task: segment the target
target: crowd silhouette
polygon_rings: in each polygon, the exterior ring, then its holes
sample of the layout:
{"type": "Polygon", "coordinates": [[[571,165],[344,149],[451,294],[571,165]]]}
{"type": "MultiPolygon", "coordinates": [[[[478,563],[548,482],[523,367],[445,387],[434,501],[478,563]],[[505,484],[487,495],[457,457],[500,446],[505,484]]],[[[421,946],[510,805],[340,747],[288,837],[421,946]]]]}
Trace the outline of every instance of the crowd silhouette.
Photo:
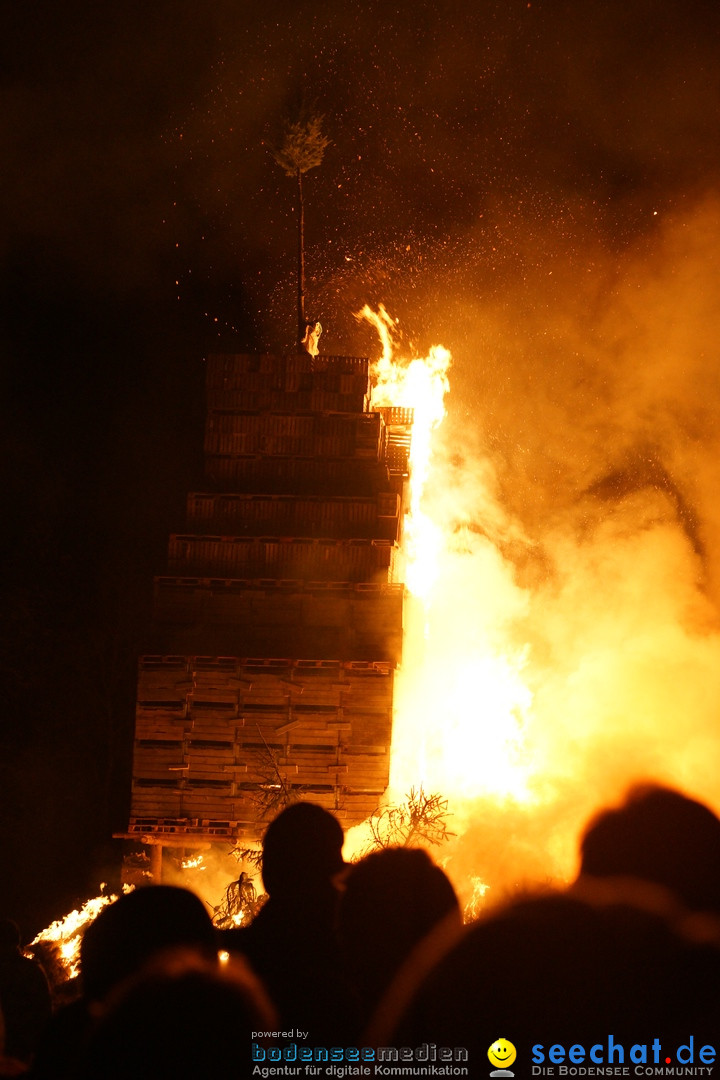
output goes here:
{"type": "Polygon", "coordinates": [[[451,881],[423,849],[393,847],[378,850],[349,865],[342,860],[343,830],[333,814],[307,801],[289,805],[268,826],[263,843],[262,875],[267,899],[248,926],[218,931],[200,899],[176,886],[147,885],[106,906],[86,932],[81,946],[81,993],[51,1013],[48,983],[38,963],[24,956],[16,923],[0,921],[0,1075],[43,1080],[88,1080],[131,1077],[252,1077],[251,1047],[378,1047],[460,1047],[467,1053],[472,1075],[489,1075],[487,1050],[500,1035],[511,1039],[528,1068],[531,1049],[537,1062],[553,1047],[606,1047],[609,1064],[624,1064],[631,1045],[640,1061],[650,1046],[707,1048],[720,1033],[720,821],[707,806],[665,786],[649,785],[632,789],[621,806],[604,809],[586,828],[580,840],[580,873],[567,888],[517,895],[465,926],[451,881]]]}

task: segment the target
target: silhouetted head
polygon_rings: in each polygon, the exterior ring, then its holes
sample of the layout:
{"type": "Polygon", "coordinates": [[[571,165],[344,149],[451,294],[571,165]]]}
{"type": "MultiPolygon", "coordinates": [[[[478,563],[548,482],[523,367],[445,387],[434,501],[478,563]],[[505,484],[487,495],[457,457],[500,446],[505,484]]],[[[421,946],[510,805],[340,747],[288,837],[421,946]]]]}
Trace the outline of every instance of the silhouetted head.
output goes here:
{"type": "Polygon", "coordinates": [[[300,884],[318,885],[329,884],[332,878],[344,868],[342,849],[344,838],[342,827],[332,814],[319,806],[308,802],[299,802],[288,806],[268,826],[263,842],[262,875],[265,888],[270,896],[297,891],[300,884]]]}
{"type": "Polygon", "coordinates": [[[238,1078],[251,1077],[250,1043],[254,1032],[276,1028],[277,1022],[265,992],[244,963],[236,958],[224,967],[202,961],[196,953],[180,951],[157,957],[109,997],[102,1014],[81,1056],[80,1067],[72,1074],[82,1080],[95,1080],[96,1076],[112,1080],[140,1075],[157,1080],[167,1077],[181,1078],[217,1077],[238,1078]]]}
{"type": "Polygon", "coordinates": [[[635,1031],[663,1030],[668,1041],[685,1030],[699,1030],[706,1022],[716,1023],[720,964],[720,951],[713,945],[686,940],[662,915],[622,903],[594,905],[567,893],[530,896],[510,903],[472,924],[420,986],[399,1031],[391,1033],[386,1044],[409,1045],[425,1042],[467,1048],[473,1061],[488,1053],[489,1031],[501,1031],[511,1018],[514,1045],[544,1043],[554,1040],[567,1044],[599,1041],[598,1032],[612,1032],[616,1042],[635,1039],[635,1031]]]}
{"type": "Polygon", "coordinates": [[[346,881],[340,905],[339,932],[348,966],[367,1004],[373,1005],[400,966],[417,944],[450,912],[455,912],[459,923],[461,918],[458,901],[450,881],[424,850],[396,847],[371,853],[353,866],[346,881]]]}
{"type": "Polygon", "coordinates": [[[19,926],[12,918],[2,918],[0,921],[0,953],[5,954],[14,952],[21,946],[21,935],[19,926]]]}
{"type": "Polygon", "coordinates": [[[215,932],[211,919],[201,900],[188,890],[174,886],[152,885],[141,887],[123,896],[102,910],[85,932],[81,946],[81,969],[85,994],[91,1000],[102,1000],[111,988],[140,969],[150,957],[166,949],[182,946],[195,949],[209,959],[215,959],[217,950],[215,932]]]}
{"type": "Polygon", "coordinates": [[[581,874],[597,877],[633,877],[662,886],[672,891],[683,904],[692,909],[720,911],[720,820],[707,806],[672,789],[657,785],[643,785],[631,789],[623,806],[601,812],[589,825],[581,842],[581,874]]]}

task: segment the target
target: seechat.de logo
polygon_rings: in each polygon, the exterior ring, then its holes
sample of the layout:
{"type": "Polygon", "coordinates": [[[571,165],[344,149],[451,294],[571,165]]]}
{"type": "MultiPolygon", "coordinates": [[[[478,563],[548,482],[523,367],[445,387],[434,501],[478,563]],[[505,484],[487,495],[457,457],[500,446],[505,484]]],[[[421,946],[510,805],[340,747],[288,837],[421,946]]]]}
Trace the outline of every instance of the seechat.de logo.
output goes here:
{"type": "Polygon", "coordinates": [[[511,1042],[506,1039],[501,1038],[496,1040],[488,1049],[488,1057],[490,1062],[495,1068],[488,1074],[492,1077],[513,1077],[514,1073],[509,1068],[515,1061],[517,1054],[515,1047],[511,1042]]]}

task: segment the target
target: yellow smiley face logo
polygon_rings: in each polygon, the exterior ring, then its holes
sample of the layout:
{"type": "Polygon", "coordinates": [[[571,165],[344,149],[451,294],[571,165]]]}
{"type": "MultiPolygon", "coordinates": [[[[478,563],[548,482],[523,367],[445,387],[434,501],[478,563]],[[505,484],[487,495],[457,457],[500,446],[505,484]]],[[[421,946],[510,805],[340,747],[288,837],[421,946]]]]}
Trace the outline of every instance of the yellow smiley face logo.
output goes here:
{"type": "Polygon", "coordinates": [[[516,1050],[513,1044],[507,1040],[502,1038],[496,1040],[490,1047],[488,1051],[488,1057],[491,1064],[498,1068],[506,1068],[513,1064],[517,1055],[516,1050]]]}

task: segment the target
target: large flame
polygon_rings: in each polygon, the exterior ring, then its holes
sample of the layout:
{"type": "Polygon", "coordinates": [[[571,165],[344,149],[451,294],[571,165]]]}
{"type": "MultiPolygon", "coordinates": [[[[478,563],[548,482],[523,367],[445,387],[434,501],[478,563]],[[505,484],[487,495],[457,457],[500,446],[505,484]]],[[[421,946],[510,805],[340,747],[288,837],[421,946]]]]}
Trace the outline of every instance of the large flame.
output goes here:
{"type": "Polygon", "coordinates": [[[397,356],[397,326],[384,310],[359,313],[379,330],[383,355],[374,368],[376,402],[415,409],[406,540],[407,586],[402,670],[398,671],[389,800],[398,804],[417,785],[447,798],[457,839],[450,847],[445,866],[462,898],[475,910],[492,880],[490,902],[522,885],[568,881],[576,870],[579,833],[594,812],[618,799],[633,781],[653,780],[677,786],[715,806],[720,739],[702,720],[717,690],[720,638],[714,632],[718,618],[697,584],[697,556],[663,492],[642,490],[609,510],[587,499],[581,529],[546,530],[542,543],[533,540],[504,512],[495,493],[493,466],[476,430],[481,415],[458,442],[463,423],[453,409],[453,431],[446,437],[444,420],[450,355],[437,347],[425,358],[397,356]]]}
{"type": "MultiPolygon", "coordinates": [[[[397,675],[390,783],[386,797],[388,804],[402,804],[408,792],[417,788],[447,799],[450,829],[462,836],[477,820],[509,823],[532,812],[541,796],[542,755],[530,740],[533,694],[525,677],[529,648],[508,630],[527,610],[527,597],[508,575],[496,544],[474,522],[462,499],[448,506],[448,462],[438,455],[439,431],[445,417],[451,355],[443,346],[433,346],[426,357],[404,357],[398,350],[398,328],[382,305],[376,313],[366,306],[358,315],[376,327],[382,343],[382,357],[372,366],[373,406],[400,406],[414,409],[407,509],[404,531],[405,578],[408,594],[404,619],[403,663],[397,675]]],[[[485,878],[490,860],[498,871],[498,856],[463,859],[455,866],[438,850],[468,911],[477,912],[489,887],[485,878]]],[[[533,867],[534,878],[568,874],[575,837],[549,841],[541,866],[533,867]]],[[[367,833],[362,827],[351,831],[346,849],[349,854],[367,845],[367,833]]],[[[527,879],[528,871],[509,870],[510,880],[527,879]]],[[[500,874],[505,889],[508,873],[500,874]]]]}
{"type": "Polygon", "coordinates": [[[377,312],[366,305],[356,316],[370,322],[378,330],[383,350],[382,355],[372,368],[373,389],[372,402],[374,407],[399,406],[414,409],[414,418],[409,460],[412,474],[408,512],[405,524],[406,582],[413,595],[427,596],[433,586],[437,564],[438,550],[442,542],[441,531],[423,509],[423,494],[431,463],[433,433],[446,415],[444,399],[449,387],[448,372],[451,362],[451,353],[441,345],[432,346],[426,358],[396,359],[395,354],[396,325],[381,303],[377,312]]]}
{"type": "MultiPolygon", "coordinates": [[[[409,406],[414,412],[410,458],[410,488],[405,528],[406,584],[411,597],[406,608],[404,658],[397,688],[389,798],[398,798],[413,786],[440,791],[453,801],[488,796],[528,800],[527,767],[522,752],[524,722],[532,697],[521,676],[524,655],[507,656],[493,646],[486,617],[472,603],[462,602],[463,585],[457,564],[458,537],[444,525],[440,508],[426,492],[433,461],[433,436],[446,415],[445,396],[449,389],[450,351],[439,345],[433,346],[425,358],[396,356],[396,325],[382,305],[376,313],[367,306],[358,314],[377,328],[383,347],[382,358],[372,367],[373,405],[409,406]]],[[[495,591],[492,562],[486,559],[484,593],[495,591]]],[[[465,602],[473,598],[465,591],[465,602]]]]}

